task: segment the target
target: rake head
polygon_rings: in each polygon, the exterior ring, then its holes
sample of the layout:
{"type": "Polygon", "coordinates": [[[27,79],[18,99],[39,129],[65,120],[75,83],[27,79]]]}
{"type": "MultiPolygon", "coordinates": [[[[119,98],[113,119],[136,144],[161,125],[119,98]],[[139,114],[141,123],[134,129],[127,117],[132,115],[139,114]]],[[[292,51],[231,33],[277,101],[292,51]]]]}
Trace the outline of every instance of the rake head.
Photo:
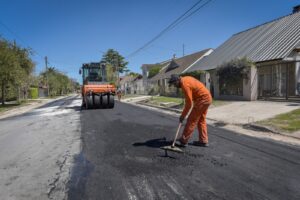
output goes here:
{"type": "Polygon", "coordinates": [[[171,146],[165,146],[160,148],[166,151],[171,151],[179,153],[183,153],[183,150],[178,147],[170,145],[171,146]]]}

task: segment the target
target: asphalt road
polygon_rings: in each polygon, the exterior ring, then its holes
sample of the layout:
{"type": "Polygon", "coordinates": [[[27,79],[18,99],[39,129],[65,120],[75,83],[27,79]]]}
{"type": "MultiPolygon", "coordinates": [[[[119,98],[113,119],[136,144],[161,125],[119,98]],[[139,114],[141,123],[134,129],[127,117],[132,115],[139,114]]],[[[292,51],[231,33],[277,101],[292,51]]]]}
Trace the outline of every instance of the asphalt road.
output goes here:
{"type": "MultiPolygon", "coordinates": [[[[68,198],[72,200],[83,199],[87,200],[106,199],[201,199],[240,199],[300,200],[300,148],[266,140],[254,138],[224,130],[216,127],[209,127],[209,133],[210,147],[206,148],[202,147],[189,146],[184,149],[185,154],[169,153],[167,158],[164,153],[159,147],[169,144],[166,140],[172,139],[176,130],[178,123],[177,117],[143,109],[129,104],[117,103],[115,109],[95,110],[84,110],[80,113],[82,152],[75,157],[76,163],[73,169],[69,186],[68,198]]],[[[197,138],[196,132],[193,139],[197,138]]]]}
{"type": "Polygon", "coordinates": [[[67,199],[67,184],[69,180],[70,170],[73,164],[73,157],[80,152],[80,106],[81,102],[80,97],[73,96],[54,101],[24,114],[18,116],[6,118],[0,120],[0,200],[26,200],[63,199],[67,199]]]}

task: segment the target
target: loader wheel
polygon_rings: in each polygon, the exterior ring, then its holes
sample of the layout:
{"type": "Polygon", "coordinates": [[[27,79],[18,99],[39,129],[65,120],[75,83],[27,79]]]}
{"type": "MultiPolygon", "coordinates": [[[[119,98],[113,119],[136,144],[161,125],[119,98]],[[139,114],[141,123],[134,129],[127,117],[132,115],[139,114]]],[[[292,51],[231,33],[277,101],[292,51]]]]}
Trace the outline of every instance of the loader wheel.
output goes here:
{"type": "Polygon", "coordinates": [[[101,107],[103,108],[107,108],[108,106],[108,95],[103,95],[102,98],[101,107]]]}
{"type": "Polygon", "coordinates": [[[108,104],[108,108],[114,108],[114,96],[113,95],[109,95],[108,98],[109,99],[108,104]]]}
{"type": "Polygon", "coordinates": [[[93,107],[93,100],[92,96],[86,96],[86,102],[85,100],[86,104],[86,109],[89,109],[93,107]]]}
{"type": "Polygon", "coordinates": [[[94,97],[94,107],[96,108],[100,108],[101,106],[101,100],[100,96],[96,95],[94,97]]]}

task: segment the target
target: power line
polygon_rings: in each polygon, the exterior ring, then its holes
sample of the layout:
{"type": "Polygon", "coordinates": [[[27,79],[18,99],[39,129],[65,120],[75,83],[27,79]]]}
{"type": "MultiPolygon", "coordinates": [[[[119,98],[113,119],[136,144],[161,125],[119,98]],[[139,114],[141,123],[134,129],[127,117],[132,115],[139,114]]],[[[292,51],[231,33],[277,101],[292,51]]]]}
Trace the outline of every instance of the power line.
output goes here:
{"type": "Polygon", "coordinates": [[[195,10],[193,11],[192,10],[203,1],[201,0],[200,0],[194,4],[191,8],[186,11],[179,17],[168,26],[165,28],[157,35],[149,41],[146,43],[141,47],[136,50],[127,56],[126,58],[132,57],[141,51],[146,48],[152,43],[161,37],[162,35],[176,27],[179,24],[197,12],[211,1],[213,0],[209,0],[195,10]],[[192,11],[191,13],[188,12],[192,11]]]}
{"type": "Polygon", "coordinates": [[[51,62],[54,60],[49,61],[49,58],[47,56],[43,56],[37,51],[28,45],[28,43],[26,42],[17,34],[10,28],[5,24],[1,21],[0,20],[0,25],[2,25],[2,27],[3,27],[15,37],[20,41],[22,42],[20,43],[24,43],[22,44],[26,46],[31,50],[32,50],[33,53],[37,55],[42,59],[44,60],[45,59],[46,65],[46,71],[47,69],[47,65],[54,66],[58,66],[54,64],[54,63],[58,64],[55,62],[51,62]],[[48,58],[46,59],[44,58],[48,58]]]}
{"type": "Polygon", "coordinates": [[[33,52],[34,53],[43,59],[45,59],[43,58],[45,57],[40,54],[34,49],[28,45],[28,43],[23,40],[20,36],[10,29],[7,25],[0,21],[0,26],[1,24],[3,28],[4,26],[4,28],[18,39],[25,45],[29,47],[27,48],[30,48],[33,52]]]}
{"type": "Polygon", "coordinates": [[[173,28],[181,23],[193,15],[206,5],[212,1],[213,0],[209,0],[203,4],[198,8],[192,12],[188,15],[183,18],[182,20],[177,22],[171,29],[173,29],[173,28]]]}
{"type": "Polygon", "coordinates": [[[169,25],[165,28],[157,35],[152,39],[145,44],[141,47],[132,53],[128,56],[126,57],[131,57],[148,46],[153,42],[163,35],[166,32],[175,24],[189,12],[200,3],[203,1],[201,0],[200,0],[197,2],[190,8],[186,11],[179,17],[169,25]]]}

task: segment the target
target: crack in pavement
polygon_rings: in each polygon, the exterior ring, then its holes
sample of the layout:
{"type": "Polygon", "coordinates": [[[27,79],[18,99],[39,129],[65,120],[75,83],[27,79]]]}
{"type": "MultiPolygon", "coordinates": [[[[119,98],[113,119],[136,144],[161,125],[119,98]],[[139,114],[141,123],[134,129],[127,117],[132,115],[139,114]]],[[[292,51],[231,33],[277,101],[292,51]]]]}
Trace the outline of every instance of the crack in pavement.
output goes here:
{"type": "Polygon", "coordinates": [[[58,183],[61,177],[61,175],[63,172],[63,167],[64,167],[67,160],[69,156],[68,155],[64,156],[64,158],[62,162],[61,163],[58,159],[56,163],[59,167],[59,172],[55,174],[58,176],[49,184],[50,187],[47,193],[47,195],[49,199],[53,199],[52,194],[53,196],[53,194],[57,189],[58,191],[61,190],[56,187],[58,187],[57,183],[58,183]]]}

